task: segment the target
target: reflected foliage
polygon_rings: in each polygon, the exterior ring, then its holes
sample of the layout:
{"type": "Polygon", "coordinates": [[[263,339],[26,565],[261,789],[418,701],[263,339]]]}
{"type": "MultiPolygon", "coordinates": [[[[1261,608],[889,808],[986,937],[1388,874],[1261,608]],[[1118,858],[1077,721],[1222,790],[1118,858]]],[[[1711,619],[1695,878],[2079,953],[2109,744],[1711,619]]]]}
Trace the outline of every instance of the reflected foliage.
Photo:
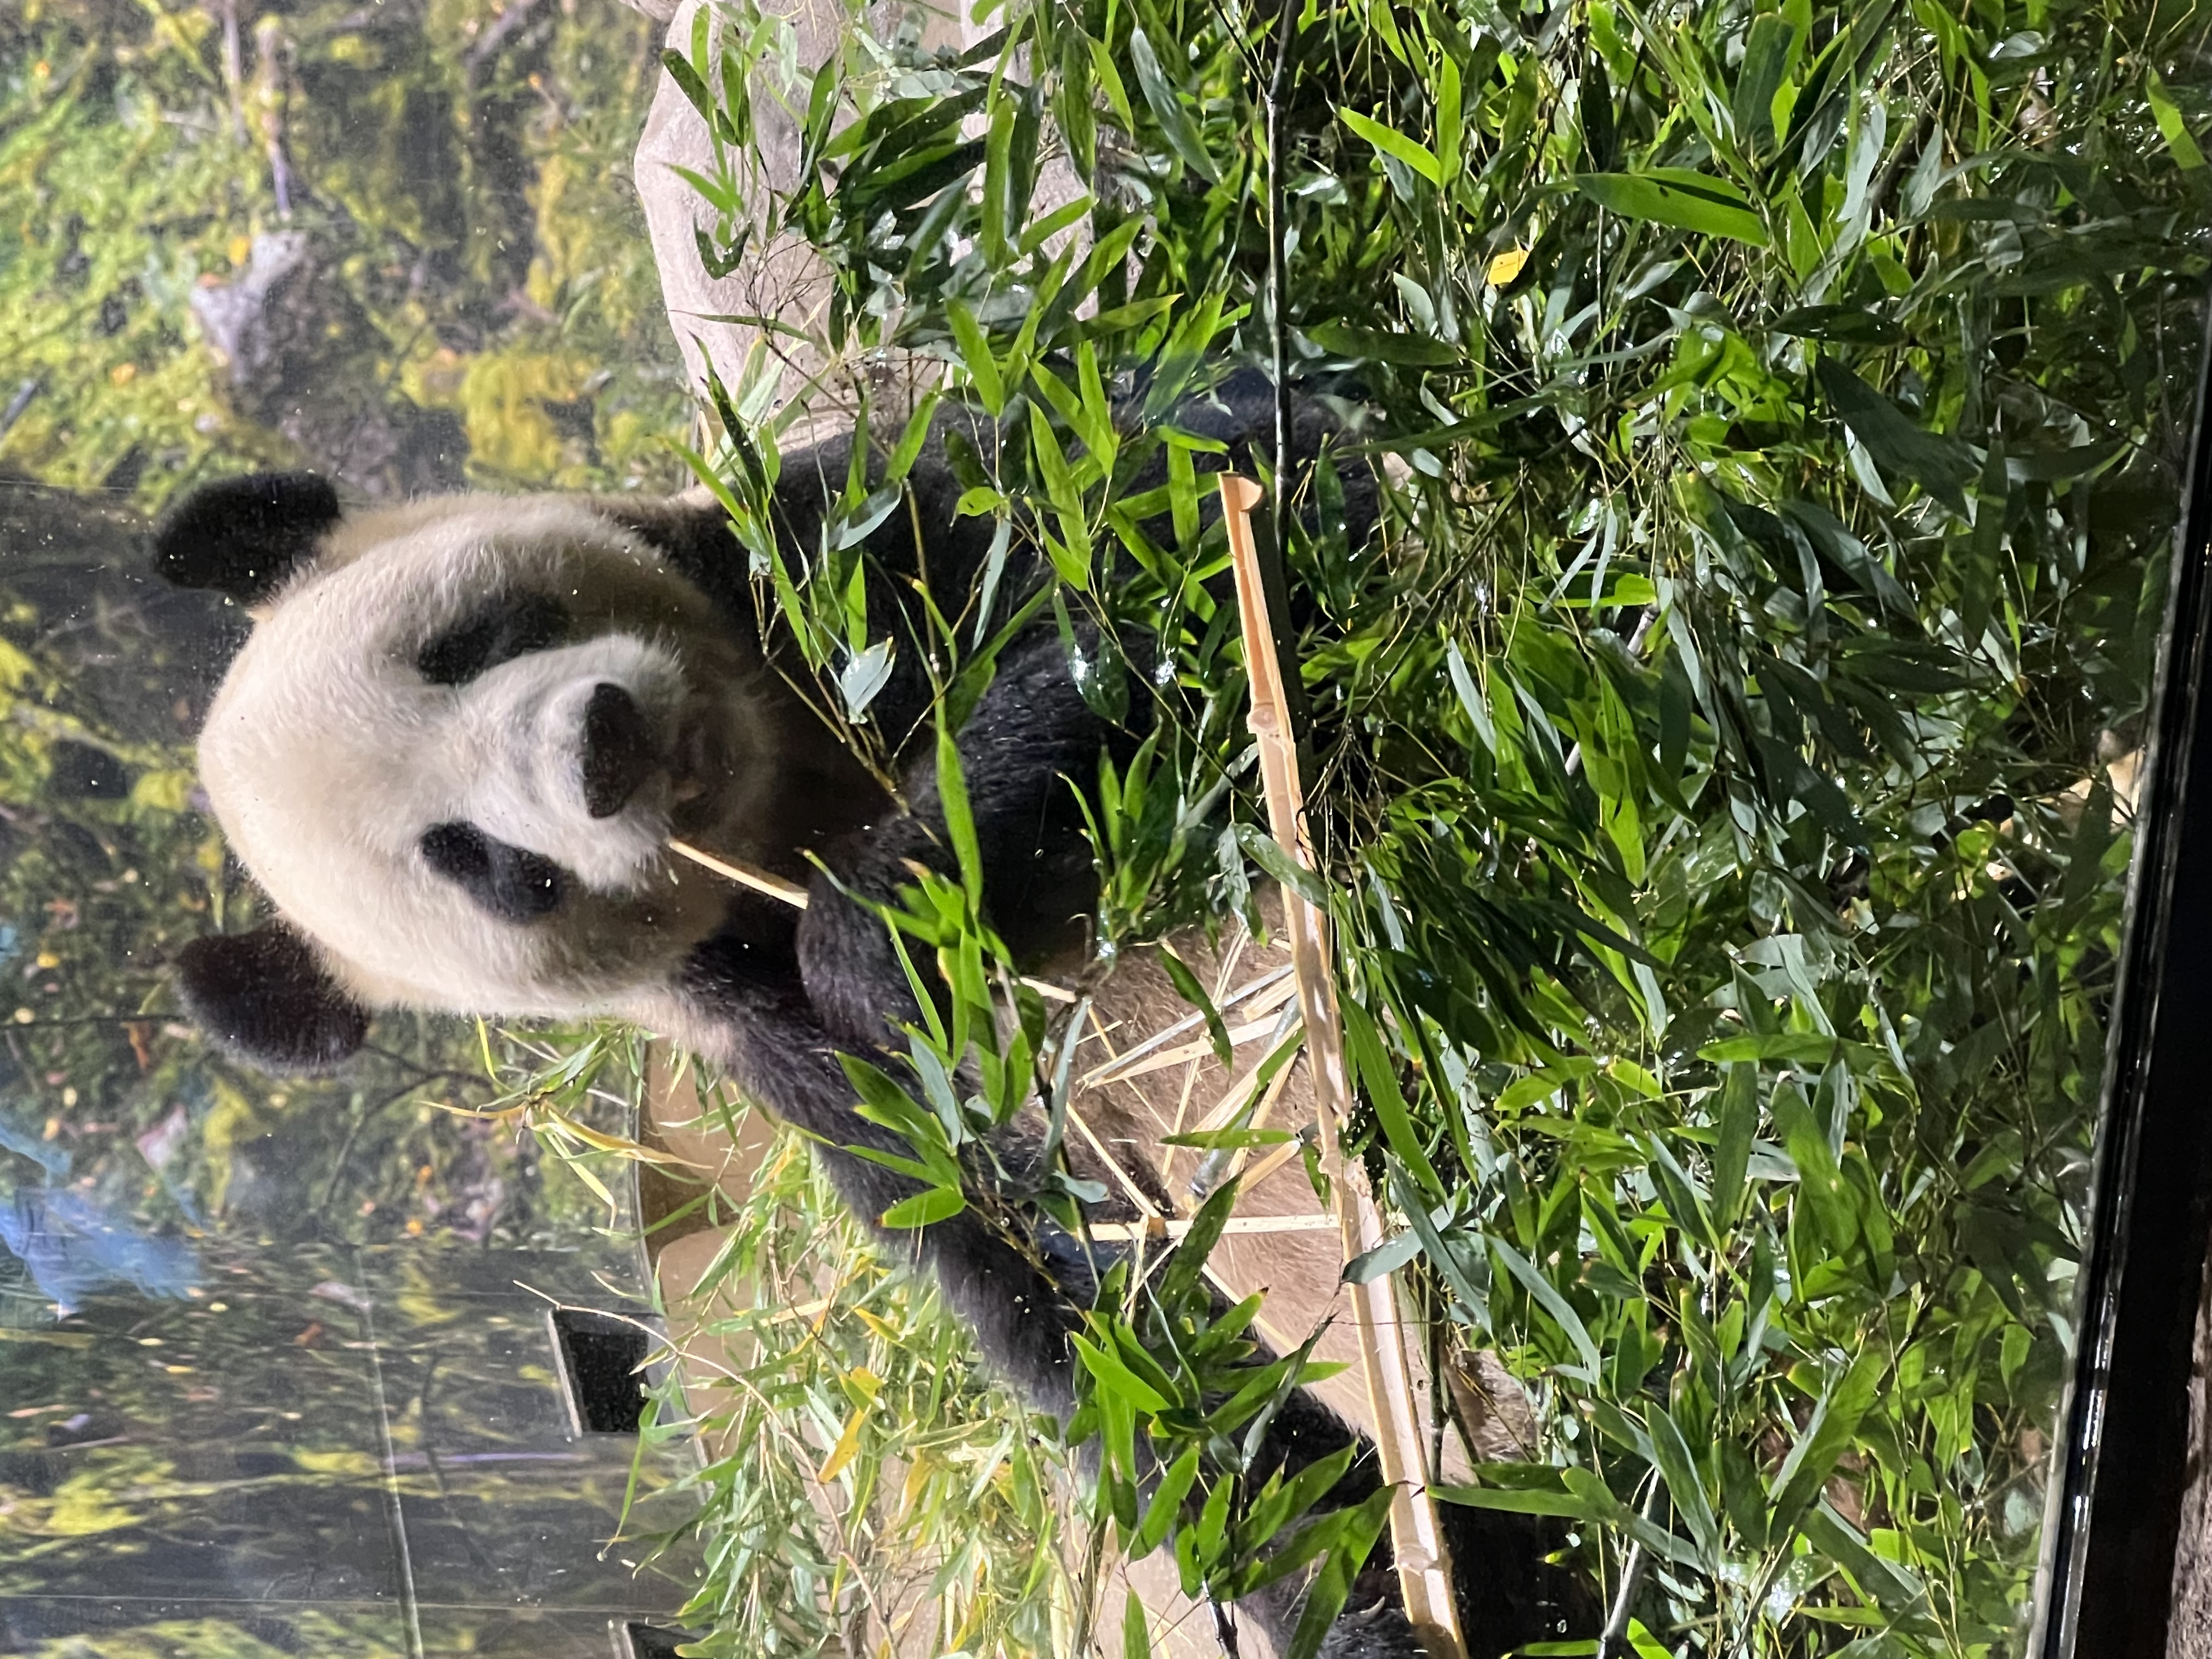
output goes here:
{"type": "Polygon", "coordinates": [[[467,485],[650,489],[673,478],[659,444],[686,409],[627,171],[653,78],[653,28],[618,6],[437,0],[362,7],[31,0],[0,10],[0,1648],[45,1655],[605,1651],[605,1613],[527,1610],[665,1607],[680,1594],[613,1535],[665,1530],[653,1501],[686,1454],[620,1439],[571,1445],[538,1291],[603,1306],[641,1304],[635,1225],[613,1146],[632,1121],[634,1069],[568,1103],[551,1152],[512,1116],[483,1115],[507,1067],[541,1063],[530,1041],[452,1021],[388,1016],[340,1074],[276,1084],[213,1053],[176,1017],[165,965],[185,939],[251,922],[259,900],[227,854],[195,786],[189,744],[246,619],[222,602],[149,580],[144,514],[186,483],[255,466],[313,466],[370,499],[467,485]]]}
{"type": "Polygon", "coordinates": [[[380,1239],[439,1232],[479,1243],[541,1243],[588,1220],[601,1200],[556,1161],[549,1189],[534,1144],[507,1125],[447,1116],[495,1089],[474,1031],[398,1016],[380,1023],[374,1049],[340,1078],[279,1087],[209,1056],[173,1016],[163,964],[184,939],[239,921],[255,902],[196,799],[188,744],[245,619],[218,601],[148,582],[138,507],[191,478],[256,465],[313,465],[373,495],[474,482],[619,487],[666,480],[655,446],[684,407],[626,165],[652,85],[651,27],[623,9],[469,5],[161,8],[36,0],[0,16],[0,193],[13,250],[0,258],[0,1170],[15,1189],[0,1285],[7,1321],[38,1322],[98,1285],[191,1276],[163,1242],[216,1231],[234,1237],[380,1239]]]}
{"type": "Polygon", "coordinates": [[[681,428],[686,405],[628,171],[654,71],[655,27],[618,5],[416,0],[391,4],[130,4],[118,0],[26,0],[0,18],[0,464],[73,489],[104,488],[156,502],[184,479],[256,465],[316,465],[376,496],[476,484],[621,488],[666,483],[673,476],[659,440],[681,428]]]}

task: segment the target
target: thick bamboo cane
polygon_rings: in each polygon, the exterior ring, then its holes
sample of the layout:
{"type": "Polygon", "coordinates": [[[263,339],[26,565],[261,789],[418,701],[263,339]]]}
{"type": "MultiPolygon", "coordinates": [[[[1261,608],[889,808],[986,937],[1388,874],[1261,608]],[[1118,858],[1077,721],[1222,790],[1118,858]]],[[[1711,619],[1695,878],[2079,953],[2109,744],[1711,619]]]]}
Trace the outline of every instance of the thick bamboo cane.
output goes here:
{"type": "MultiPolygon", "coordinates": [[[[1449,1559],[1429,1487],[1421,1427],[1401,1322],[1389,1276],[1349,1287],[1384,1481],[1395,1489],[1389,1527],[1407,1616],[1433,1659],[1464,1659],[1449,1559]]],[[[1249,480],[1224,473],[1220,478],[1251,686],[1250,727],[1256,740],[1271,829],[1276,841],[1302,866],[1314,866],[1287,699],[1249,515],[1263,499],[1260,488],[1249,480]]],[[[1381,1218],[1362,1168],[1340,1156],[1337,1131],[1352,1105],[1324,913],[1294,891],[1284,892],[1284,909],[1314,1082],[1323,1158],[1334,1181],[1342,1247],[1347,1261],[1385,1243],[1381,1218]]]]}

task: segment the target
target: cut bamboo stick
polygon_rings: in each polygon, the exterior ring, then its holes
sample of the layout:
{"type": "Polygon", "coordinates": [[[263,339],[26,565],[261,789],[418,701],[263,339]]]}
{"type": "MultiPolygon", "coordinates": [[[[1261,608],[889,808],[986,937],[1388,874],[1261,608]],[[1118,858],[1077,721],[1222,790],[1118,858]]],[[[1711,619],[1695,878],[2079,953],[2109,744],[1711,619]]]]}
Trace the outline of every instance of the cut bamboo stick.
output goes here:
{"type": "MultiPolygon", "coordinates": [[[[1389,1523],[1406,1614],[1433,1659],[1464,1659],[1449,1556],[1429,1486],[1421,1422],[1389,1275],[1346,1288],[1352,1300],[1384,1481],[1395,1489],[1389,1523]]],[[[1219,482],[1234,568],[1251,690],[1250,726],[1256,740],[1271,829],[1276,841],[1303,866],[1314,867],[1288,704],[1249,515],[1263,497],[1257,485],[1226,472],[1219,482]]],[[[1386,1235],[1363,1170],[1341,1156],[1337,1131],[1352,1105],[1323,913],[1291,890],[1282,897],[1316,1093],[1322,1152],[1334,1178],[1340,1231],[1346,1261],[1382,1244],[1386,1235]]]]}
{"type": "MultiPolygon", "coordinates": [[[[1190,1188],[1193,1196],[1201,1202],[1227,1180],[1240,1176],[1249,1157],[1251,1147],[1241,1146],[1231,1149],[1218,1149],[1206,1154],[1192,1176],[1190,1188]]],[[[1261,1097],[1245,1127],[1254,1133],[1267,1131],[1271,1126],[1273,1112],[1285,1089],[1294,1067],[1287,1064],[1278,1074],[1261,1097]]]]}
{"type": "MultiPolygon", "coordinates": [[[[1193,1198],[1201,1202],[1243,1167],[1249,1148],[1240,1147],[1229,1151],[1216,1149],[1203,1155],[1190,1180],[1189,1189],[1193,1198]]],[[[1295,1059],[1282,1065],[1267,1085],[1243,1127],[1253,1132],[1267,1128],[1274,1108],[1288,1085],[1295,1068],[1295,1059]]],[[[1208,1125],[1209,1129],[1227,1127],[1235,1121],[1233,1115],[1220,1123],[1208,1125]]]]}

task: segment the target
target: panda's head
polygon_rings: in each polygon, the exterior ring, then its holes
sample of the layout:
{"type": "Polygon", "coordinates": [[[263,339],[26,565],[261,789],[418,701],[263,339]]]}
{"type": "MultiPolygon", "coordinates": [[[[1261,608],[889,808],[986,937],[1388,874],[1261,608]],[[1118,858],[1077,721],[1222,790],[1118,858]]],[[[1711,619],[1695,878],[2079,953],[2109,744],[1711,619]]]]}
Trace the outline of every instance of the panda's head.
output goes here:
{"type": "Polygon", "coordinates": [[[283,918],[255,933],[198,940],[177,964],[186,1001],[210,1034],[267,1066],[296,1068],[331,1065],[361,1042],[370,1008],[406,1006],[512,1016],[567,1016],[636,1009],[720,917],[723,896],[701,874],[672,870],[665,846],[672,834],[742,853],[775,769],[766,724],[744,718],[758,663],[742,635],[638,533],[576,498],[454,497],[363,514],[343,514],[327,483],[307,475],[263,475],[202,488],[156,533],[156,562],[172,581],[221,590],[252,610],[258,622],[211,703],[198,747],[203,785],[231,848],[283,918]]]}

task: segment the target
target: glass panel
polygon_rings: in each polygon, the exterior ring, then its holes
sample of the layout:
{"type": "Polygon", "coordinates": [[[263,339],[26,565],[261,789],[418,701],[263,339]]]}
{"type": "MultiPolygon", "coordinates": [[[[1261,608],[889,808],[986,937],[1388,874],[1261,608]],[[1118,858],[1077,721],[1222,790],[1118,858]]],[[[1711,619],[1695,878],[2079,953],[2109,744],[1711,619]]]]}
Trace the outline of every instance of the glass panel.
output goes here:
{"type": "MultiPolygon", "coordinates": [[[[283,1079],[213,1051],[182,1011],[169,973],[185,944],[268,914],[210,817],[191,750],[217,683],[250,629],[238,605],[154,578],[148,515],[197,483],[274,465],[313,467],[370,503],[477,484],[636,489],[675,479],[660,434],[682,430],[685,400],[627,170],[654,71],[655,26],[616,7],[117,7],[64,0],[0,14],[0,155],[12,247],[0,268],[0,1644],[15,1652],[360,1653],[610,1652],[611,1618],[674,1610],[696,1577],[696,1553],[647,1559],[691,1502],[666,1492],[697,1460],[683,1442],[578,1441],[570,1434],[548,1302],[639,1320],[651,1306],[627,1165],[576,1140],[544,1146],[499,1108],[534,1050],[451,1016],[388,1015],[343,1068],[283,1079]]],[[[583,1134],[628,1135],[637,1082],[623,1054],[562,1104],[583,1134]]]]}

